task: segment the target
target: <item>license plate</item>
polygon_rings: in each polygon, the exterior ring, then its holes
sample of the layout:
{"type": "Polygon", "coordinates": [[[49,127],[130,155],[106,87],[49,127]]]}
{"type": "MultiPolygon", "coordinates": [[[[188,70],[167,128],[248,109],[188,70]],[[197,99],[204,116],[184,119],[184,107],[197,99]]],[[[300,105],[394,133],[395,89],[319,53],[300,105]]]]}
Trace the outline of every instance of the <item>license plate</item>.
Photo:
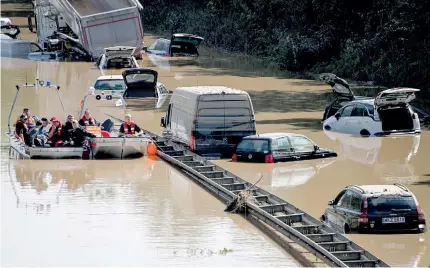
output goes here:
{"type": "Polygon", "coordinates": [[[390,223],[405,223],[405,218],[403,217],[393,217],[389,218],[382,218],[382,222],[383,224],[390,223]]]}

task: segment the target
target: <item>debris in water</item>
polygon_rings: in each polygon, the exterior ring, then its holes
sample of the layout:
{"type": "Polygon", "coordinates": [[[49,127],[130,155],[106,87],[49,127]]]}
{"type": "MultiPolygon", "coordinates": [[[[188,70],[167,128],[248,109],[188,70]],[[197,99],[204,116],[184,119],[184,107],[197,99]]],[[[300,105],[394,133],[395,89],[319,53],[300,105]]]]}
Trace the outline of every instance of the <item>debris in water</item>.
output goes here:
{"type": "Polygon", "coordinates": [[[224,210],[225,212],[238,213],[244,212],[246,208],[246,204],[247,202],[251,202],[258,205],[259,203],[256,199],[252,192],[252,191],[254,187],[263,177],[262,173],[260,177],[249,189],[245,189],[239,192],[235,198],[228,204],[226,209],[224,210]]]}
{"type": "Polygon", "coordinates": [[[230,252],[234,252],[232,251],[234,250],[225,248],[221,250],[220,249],[219,254],[224,255],[225,255],[230,252]]]}

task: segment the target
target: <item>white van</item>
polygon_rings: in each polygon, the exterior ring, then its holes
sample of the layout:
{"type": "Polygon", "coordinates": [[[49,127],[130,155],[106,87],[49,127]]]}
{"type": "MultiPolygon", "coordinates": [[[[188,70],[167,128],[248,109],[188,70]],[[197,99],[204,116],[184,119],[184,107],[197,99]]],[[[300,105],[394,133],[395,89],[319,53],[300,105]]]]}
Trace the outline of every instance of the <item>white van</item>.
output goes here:
{"type": "Polygon", "coordinates": [[[188,145],[192,151],[202,155],[215,154],[225,157],[231,157],[235,150],[237,145],[243,137],[256,134],[256,127],[252,103],[248,92],[221,86],[197,86],[195,87],[181,87],[174,90],[170,102],[166,116],[161,118],[161,126],[164,127],[163,136],[170,138],[175,141],[188,145]]]}

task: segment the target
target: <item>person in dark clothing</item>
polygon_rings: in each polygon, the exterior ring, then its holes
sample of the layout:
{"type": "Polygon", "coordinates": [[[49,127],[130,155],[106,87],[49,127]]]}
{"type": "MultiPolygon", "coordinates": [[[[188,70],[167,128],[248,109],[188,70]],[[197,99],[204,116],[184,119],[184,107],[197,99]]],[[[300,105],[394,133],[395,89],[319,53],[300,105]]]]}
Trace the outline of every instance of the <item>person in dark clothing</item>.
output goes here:
{"type": "Polygon", "coordinates": [[[126,114],[124,123],[122,124],[119,131],[120,133],[120,135],[133,136],[140,133],[142,131],[140,127],[132,121],[132,117],[130,114],[126,114]]]}
{"type": "Polygon", "coordinates": [[[64,124],[63,133],[63,140],[65,141],[67,141],[71,140],[71,132],[73,131],[73,127],[72,123],[74,119],[74,116],[72,115],[68,115],[66,123],[64,124]]]}
{"type": "Polygon", "coordinates": [[[27,122],[28,118],[25,114],[21,115],[18,121],[16,122],[15,127],[15,134],[18,139],[19,139],[27,145],[31,144],[30,143],[30,139],[29,138],[27,122]]]}
{"type": "Polygon", "coordinates": [[[73,132],[72,130],[71,135],[72,142],[70,143],[72,146],[79,147],[83,146],[83,143],[86,137],[93,138],[97,137],[93,134],[88,132],[79,125],[78,121],[74,120],[73,120],[72,124],[73,128],[73,132]]]}
{"type": "Polygon", "coordinates": [[[89,110],[85,110],[84,115],[79,121],[79,124],[84,127],[89,126],[98,126],[100,124],[97,120],[96,121],[92,115],[91,115],[89,110]]]}

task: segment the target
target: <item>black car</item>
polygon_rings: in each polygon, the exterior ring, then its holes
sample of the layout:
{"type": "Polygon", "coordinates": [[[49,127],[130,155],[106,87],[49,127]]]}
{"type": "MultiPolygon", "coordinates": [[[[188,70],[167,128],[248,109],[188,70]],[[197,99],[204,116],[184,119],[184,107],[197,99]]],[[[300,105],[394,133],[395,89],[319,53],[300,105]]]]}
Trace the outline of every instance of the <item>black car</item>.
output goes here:
{"type": "Polygon", "coordinates": [[[261,134],[244,137],[238,145],[236,149],[236,153],[232,156],[232,162],[257,162],[270,163],[299,160],[325,158],[337,156],[336,152],[326,149],[322,149],[311,140],[303,135],[288,133],[264,133],[266,134],[261,134]]]}
{"type": "MultiPolygon", "coordinates": [[[[323,121],[332,116],[341,108],[347,104],[352,101],[367,100],[374,99],[373,97],[355,96],[350,87],[348,83],[343,79],[338,77],[334,74],[330,73],[324,73],[319,76],[320,80],[328,84],[332,87],[333,92],[336,96],[336,99],[326,107],[322,120],[323,121]]],[[[417,113],[420,120],[420,123],[425,125],[430,124],[430,115],[422,110],[415,107],[411,106],[412,110],[417,113]]]]}
{"type": "Polygon", "coordinates": [[[416,198],[412,192],[403,185],[396,183],[392,185],[376,185],[348,186],[340,192],[334,200],[329,201],[329,206],[321,218],[322,221],[337,229],[342,230],[346,233],[354,231],[363,232],[406,232],[413,231],[422,233],[426,231],[426,222],[425,215],[416,198]]]}
{"type": "Polygon", "coordinates": [[[149,54],[154,54],[160,56],[168,56],[172,57],[177,56],[192,56],[197,57],[199,56],[198,49],[199,44],[205,39],[199,36],[183,33],[177,33],[172,36],[170,40],[162,38],[158,39],[152,44],[147,48],[143,49],[149,54]]]}

